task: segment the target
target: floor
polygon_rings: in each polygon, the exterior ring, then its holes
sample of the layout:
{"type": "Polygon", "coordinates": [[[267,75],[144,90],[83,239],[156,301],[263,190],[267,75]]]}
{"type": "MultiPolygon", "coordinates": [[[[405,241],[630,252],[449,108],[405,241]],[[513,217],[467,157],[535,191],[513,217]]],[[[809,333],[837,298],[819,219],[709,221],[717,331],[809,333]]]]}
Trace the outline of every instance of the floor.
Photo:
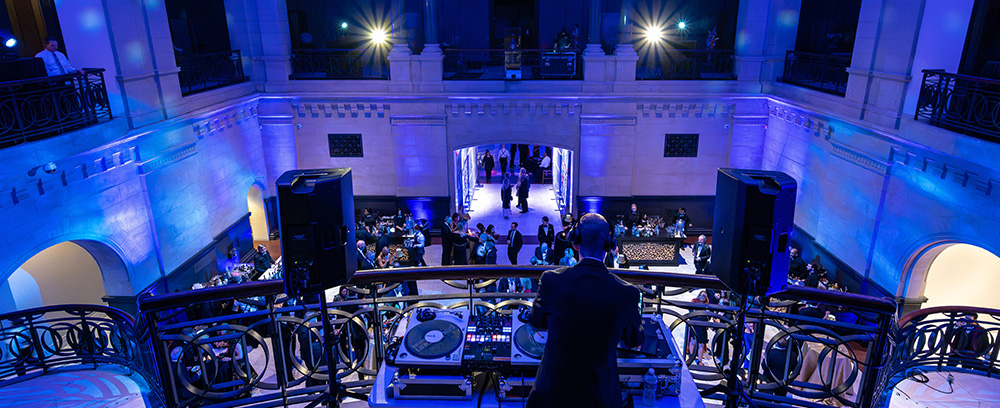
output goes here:
{"type": "Polygon", "coordinates": [[[470,225],[475,226],[478,222],[486,226],[493,224],[497,233],[504,236],[509,230],[511,222],[518,222],[521,234],[533,236],[537,234],[537,227],[541,222],[542,216],[547,216],[552,224],[559,225],[561,214],[557,207],[555,195],[551,184],[533,184],[530,189],[528,200],[528,213],[521,214],[516,206],[517,202],[516,195],[512,201],[510,219],[503,218],[500,194],[502,179],[494,177],[491,184],[484,184],[476,189],[469,214],[471,215],[470,225]]]}
{"type": "Polygon", "coordinates": [[[68,368],[58,372],[0,388],[0,407],[19,407],[98,408],[137,408],[149,406],[144,398],[143,393],[148,392],[145,382],[138,374],[130,374],[127,370],[117,366],[107,365],[98,370],[86,369],[74,371],[68,368]]]}

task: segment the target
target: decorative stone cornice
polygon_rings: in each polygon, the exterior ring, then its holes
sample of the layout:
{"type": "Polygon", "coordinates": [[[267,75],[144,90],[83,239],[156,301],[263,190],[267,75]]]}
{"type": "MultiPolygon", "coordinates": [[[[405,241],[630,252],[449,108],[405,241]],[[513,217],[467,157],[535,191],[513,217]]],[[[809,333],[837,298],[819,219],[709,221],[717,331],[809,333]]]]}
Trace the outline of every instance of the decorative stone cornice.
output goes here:
{"type": "Polygon", "coordinates": [[[823,136],[827,139],[831,139],[833,132],[833,128],[829,123],[827,118],[823,118],[806,112],[780,105],[769,104],[768,109],[769,116],[779,119],[810,132],[816,137],[823,136]]]}
{"type": "Polygon", "coordinates": [[[370,118],[384,118],[386,111],[390,110],[390,105],[385,103],[325,103],[303,102],[295,102],[291,104],[295,111],[295,115],[299,117],[306,117],[308,116],[316,118],[321,116],[329,118],[333,117],[344,118],[348,117],[355,118],[361,117],[370,118]]]}
{"type": "Polygon", "coordinates": [[[733,116],[733,125],[767,125],[768,121],[768,116],[733,116]]]}
{"type": "Polygon", "coordinates": [[[0,187],[0,210],[7,209],[36,197],[40,197],[79,181],[122,168],[135,162],[137,158],[134,146],[128,143],[113,144],[101,150],[82,153],[56,162],[56,171],[52,173],[46,173],[40,167],[32,169],[25,176],[9,178],[3,181],[4,185],[0,187]]]}
{"type": "Polygon", "coordinates": [[[637,118],[634,116],[601,115],[600,115],[581,115],[580,125],[585,125],[621,126],[635,126],[637,122],[637,118]]]}
{"type": "Polygon", "coordinates": [[[636,106],[638,114],[644,117],[662,117],[665,115],[671,118],[679,117],[684,118],[693,118],[725,116],[730,115],[734,107],[734,104],[722,103],[641,103],[636,106]]]}
{"type": "Polygon", "coordinates": [[[565,103],[559,102],[501,102],[484,101],[480,102],[454,102],[445,104],[445,111],[454,116],[463,115],[484,115],[488,114],[493,115],[501,114],[508,115],[514,114],[519,115],[525,114],[540,115],[575,115],[579,110],[580,103],[570,102],[565,103]]]}
{"type": "Polygon", "coordinates": [[[184,145],[170,150],[158,156],[151,159],[138,162],[138,174],[148,174],[157,170],[163,168],[180,161],[197,153],[196,141],[192,141],[184,145]]]}
{"type": "Polygon", "coordinates": [[[397,126],[442,126],[446,125],[446,116],[431,116],[428,115],[424,116],[390,116],[390,125],[397,126]]]}
{"type": "Polygon", "coordinates": [[[196,119],[192,126],[194,134],[200,138],[218,131],[222,131],[249,120],[258,116],[258,110],[257,105],[249,105],[240,106],[230,110],[224,110],[208,117],[196,119]]]}
{"type": "Polygon", "coordinates": [[[832,150],[832,155],[843,159],[883,176],[888,176],[891,164],[861,152],[841,143],[831,140],[832,150]]]}
{"type": "Polygon", "coordinates": [[[976,191],[990,198],[1000,198],[1000,181],[998,175],[986,169],[971,169],[966,164],[947,156],[939,155],[925,151],[916,151],[910,148],[898,146],[890,148],[890,162],[903,165],[939,178],[943,181],[952,183],[957,186],[965,188],[972,187],[976,191]]]}

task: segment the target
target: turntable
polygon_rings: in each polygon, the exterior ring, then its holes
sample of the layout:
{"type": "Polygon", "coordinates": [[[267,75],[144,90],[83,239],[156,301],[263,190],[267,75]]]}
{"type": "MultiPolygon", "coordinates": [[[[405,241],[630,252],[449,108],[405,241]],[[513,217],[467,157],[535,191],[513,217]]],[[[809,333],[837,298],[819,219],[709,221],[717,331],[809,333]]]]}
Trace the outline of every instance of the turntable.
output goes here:
{"type": "Polygon", "coordinates": [[[547,338],[547,331],[539,329],[531,325],[528,320],[530,309],[522,309],[513,321],[512,328],[513,333],[512,340],[513,344],[511,356],[511,365],[515,368],[537,368],[540,363],[546,342],[547,338]]]}
{"type": "Polygon", "coordinates": [[[405,367],[421,368],[436,367],[443,368],[452,367],[457,368],[461,365],[465,328],[468,322],[468,310],[451,310],[419,308],[409,317],[406,333],[399,348],[395,361],[397,367],[405,367]]]}

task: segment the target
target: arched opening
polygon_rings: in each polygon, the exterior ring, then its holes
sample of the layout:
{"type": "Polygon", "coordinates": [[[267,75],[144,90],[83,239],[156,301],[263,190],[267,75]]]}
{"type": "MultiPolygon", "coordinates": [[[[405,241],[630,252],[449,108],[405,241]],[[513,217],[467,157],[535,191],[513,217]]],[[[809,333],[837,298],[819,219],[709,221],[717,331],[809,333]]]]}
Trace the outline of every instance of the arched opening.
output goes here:
{"type": "Polygon", "coordinates": [[[554,223],[564,214],[573,212],[573,151],[565,148],[527,144],[490,144],[454,149],[454,206],[460,212],[467,212],[484,224],[504,225],[512,220],[531,219],[529,225],[537,224],[542,217],[546,216],[554,223]],[[509,219],[504,218],[501,195],[505,174],[511,174],[509,181],[512,186],[518,182],[518,174],[523,167],[530,185],[527,198],[527,209],[518,208],[519,202],[516,188],[512,187],[509,219]]]}
{"type": "Polygon", "coordinates": [[[51,245],[27,259],[0,285],[0,313],[56,304],[97,304],[108,303],[134,314],[134,294],[126,265],[116,250],[104,243],[91,240],[72,240],[51,245]]]}
{"type": "Polygon", "coordinates": [[[264,193],[260,187],[255,184],[250,187],[247,196],[247,205],[250,216],[250,222],[253,240],[256,241],[269,241],[269,233],[266,215],[266,207],[264,199],[264,193]]]}
{"type": "Polygon", "coordinates": [[[1000,309],[1000,299],[996,295],[996,288],[1000,286],[1000,257],[983,248],[967,244],[950,244],[942,246],[941,250],[926,254],[923,257],[933,256],[926,270],[922,295],[927,299],[923,307],[952,306],[970,306],[1000,309]]]}

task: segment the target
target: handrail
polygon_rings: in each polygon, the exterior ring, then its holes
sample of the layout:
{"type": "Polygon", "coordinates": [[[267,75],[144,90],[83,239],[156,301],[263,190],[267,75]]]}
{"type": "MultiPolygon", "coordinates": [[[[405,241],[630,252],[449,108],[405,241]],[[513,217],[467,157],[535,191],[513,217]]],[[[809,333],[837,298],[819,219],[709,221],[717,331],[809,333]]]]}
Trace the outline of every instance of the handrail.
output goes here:
{"type": "Polygon", "coordinates": [[[0,320],[11,320],[18,317],[44,314],[50,312],[64,311],[68,309],[73,309],[97,311],[118,317],[130,324],[134,326],[136,322],[135,318],[129,314],[119,309],[108,306],[88,304],[59,304],[55,305],[45,306],[0,314],[0,320]]]}
{"type": "Polygon", "coordinates": [[[996,115],[1000,107],[1000,80],[959,74],[948,73],[942,70],[925,69],[915,112],[914,119],[927,121],[930,125],[994,142],[1000,142],[1000,116],[996,115]]]}
{"type": "Polygon", "coordinates": [[[55,76],[49,76],[17,81],[0,82],[0,111],[6,112],[0,115],[0,148],[40,139],[90,126],[112,118],[104,76],[105,69],[100,68],[84,68],[82,74],[78,72],[55,76]]]}
{"type": "Polygon", "coordinates": [[[88,73],[101,73],[105,72],[105,68],[82,68],[84,74],[77,71],[61,75],[45,76],[34,78],[11,81],[0,82],[0,87],[3,87],[15,85],[22,85],[34,83],[43,83],[59,81],[64,81],[67,79],[83,76],[88,73]]]}
{"type": "Polygon", "coordinates": [[[897,326],[901,328],[920,320],[932,314],[947,312],[967,313],[986,314],[1000,314],[1000,310],[980,307],[964,306],[937,306],[939,307],[934,307],[916,310],[905,315],[899,319],[897,326]]]}
{"type": "Polygon", "coordinates": [[[950,73],[942,69],[925,69],[921,71],[926,74],[930,74],[961,79],[979,83],[996,85],[1000,85],[1000,79],[995,79],[964,74],[950,73]]]}

